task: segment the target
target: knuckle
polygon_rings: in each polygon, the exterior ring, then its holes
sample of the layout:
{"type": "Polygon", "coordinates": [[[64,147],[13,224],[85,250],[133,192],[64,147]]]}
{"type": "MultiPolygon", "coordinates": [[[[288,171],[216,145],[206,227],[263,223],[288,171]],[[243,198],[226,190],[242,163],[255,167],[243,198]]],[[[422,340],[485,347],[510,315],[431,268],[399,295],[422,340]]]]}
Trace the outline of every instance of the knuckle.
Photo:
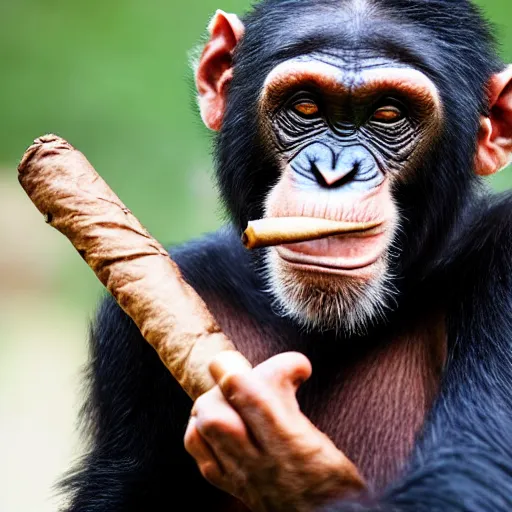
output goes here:
{"type": "Polygon", "coordinates": [[[246,435],[245,427],[242,421],[236,416],[225,417],[218,415],[203,419],[198,425],[200,435],[210,440],[221,437],[227,437],[240,439],[244,439],[246,435]]]}
{"type": "Polygon", "coordinates": [[[222,475],[220,469],[216,463],[208,461],[209,462],[202,463],[199,467],[200,472],[205,479],[214,485],[219,486],[222,484],[222,475]]]}
{"type": "Polygon", "coordinates": [[[209,438],[216,437],[220,435],[229,431],[228,422],[227,420],[220,416],[211,415],[202,419],[198,422],[198,426],[200,433],[204,436],[209,438]]]}
{"type": "Polygon", "coordinates": [[[265,384],[257,379],[252,375],[243,374],[245,375],[233,375],[227,379],[226,386],[223,390],[227,400],[232,403],[253,406],[259,406],[265,403],[267,400],[264,392],[265,388],[265,384]]]}
{"type": "Polygon", "coordinates": [[[193,409],[193,413],[196,414],[205,409],[210,401],[210,391],[206,393],[197,398],[194,404],[193,409]]]}
{"type": "Polygon", "coordinates": [[[244,374],[231,374],[224,377],[222,381],[222,390],[225,396],[230,396],[236,394],[243,393],[246,389],[248,385],[248,377],[244,374]]]}
{"type": "Polygon", "coordinates": [[[224,423],[223,428],[223,434],[228,436],[232,438],[241,440],[245,438],[246,434],[245,428],[243,424],[240,422],[229,420],[224,423]]]}
{"type": "Polygon", "coordinates": [[[198,434],[196,427],[191,427],[193,428],[188,428],[186,432],[185,431],[184,442],[184,446],[186,451],[190,454],[194,451],[194,448],[198,441],[199,433],[198,434]]]}

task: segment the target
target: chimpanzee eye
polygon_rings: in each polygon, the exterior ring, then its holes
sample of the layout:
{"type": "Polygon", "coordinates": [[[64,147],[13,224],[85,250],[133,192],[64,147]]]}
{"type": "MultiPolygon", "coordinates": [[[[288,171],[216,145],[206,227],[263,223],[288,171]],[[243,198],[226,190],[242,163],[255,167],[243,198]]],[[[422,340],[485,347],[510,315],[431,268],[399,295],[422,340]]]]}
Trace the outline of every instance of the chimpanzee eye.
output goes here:
{"type": "Polygon", "coordinates": [[[302,101],[297,103],[292,106],[294,110],[301,115],[308,117],[313,117],[319,113],[319,108],[315,102],[307,100],[309,101],[302,101]]]}
{"type": "Polygon", "coordinates": [[[398,121],[403,118],[403,114],[401,110],[395,106],[391,105],[387,105],[377,109],[372,115],[371,120],[380,122],[385,123],[393,123],[398,121]]]}

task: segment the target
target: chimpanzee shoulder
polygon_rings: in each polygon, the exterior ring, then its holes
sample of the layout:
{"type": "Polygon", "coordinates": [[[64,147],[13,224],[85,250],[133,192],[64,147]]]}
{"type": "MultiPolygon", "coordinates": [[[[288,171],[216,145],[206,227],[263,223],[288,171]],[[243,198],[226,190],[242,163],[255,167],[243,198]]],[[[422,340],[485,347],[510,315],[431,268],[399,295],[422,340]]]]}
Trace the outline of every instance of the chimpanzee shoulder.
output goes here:
{"type": "Polygon", "coordinates": [[[512,234],[512,192],[511,190],[489,196],[486,206],[486,212],[476,212],[475,225],[475,234],[480,235],[472,237],[473,243],[478,245],[478,239],[480,239],[480,244],[484,243],[494,247],[497,253],[500,253],[508,259],[512,259],[512,253],[508,250],[512,242],[511,238],[512,234]]]}
{"type": "Polygon", "coordinates": [[[227,225],[214,232],[170,249],[170,255],[178,265],[186,281],[201,295],[224,297],[250,310],[253,304],[264,301],[263,289],[264,285],[261,275],[257,270],[255,261],[249,251],[242,245],[239,234],[233,226],[227,225]]]}
{"type": "MultiPolygon", "coordinates": [[[[192,402],[161,362],[156,352],[143,338],[135,324],[122,310],[110,295],[102,300],[90,333],[90,353],[86,376],[86,394],[81,418],[91,441],[90,450],[60,484],[69,499],[66,512],[166,510],[169,505],[168,491],[171,487],[176,503],[189,492],[190,485],[199,491],[194,498],[187,496],[187,502],[199,507],[222,501],[226,497],[203,480],[193,460],[184,450],[183,437],[190,412],[192,402]]],[[[260,298],[254,296],[259,288],[256,275],[252,270],[250,259],[234,229],[224,228],[217,232],[172,248],[169,252],[188,282],[200,295],[225,297],[247,306],[260,298]]]]}
{"type": "Polygon", "coordinates": [[[459,274],[463,280],[456,289],[460,295],[464,294],[468,283],[476,284],[480,283],[489,290],[495,282],[504,282],[498,270],[502,272],[512,267],[512,190],[496,194],[487,194],[472,200],[466,211],[465,218],[456,232],[450,247],[445,251],[446,267],[450,272],[459,274]]]}

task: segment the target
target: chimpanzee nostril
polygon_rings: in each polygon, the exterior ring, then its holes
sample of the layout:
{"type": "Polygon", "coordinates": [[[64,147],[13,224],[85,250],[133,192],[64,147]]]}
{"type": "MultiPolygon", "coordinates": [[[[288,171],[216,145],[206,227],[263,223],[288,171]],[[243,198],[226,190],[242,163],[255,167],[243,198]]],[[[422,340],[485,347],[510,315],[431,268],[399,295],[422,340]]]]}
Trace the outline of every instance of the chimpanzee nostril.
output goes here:
{"type": "Polygon", "coordinates": [[[377,186],[382,182],[383,177],[372,154],[367,149],[360,145],[334,148],[324,142],[317,142],[307,147],[298,154],[290,164],[297,178],[309,187],[313,183],[323,188],[343,188],[347,190],[368,190],[377,186]]]}
{"type": "Polygon", "coordinates": [[[321,187],[330,188],[338,188],[352,181],[357,174],[360,166],[359,162],[355,162],[353,168],[348,173],[344,170],[340,172],[340,170],[320,170],[315,162],[311,162],[311,171],[317,182],[321,187]]]}
{"type": "Polygon", "coordinates": [[[327,187],[329,186],[325,180],[322,173],[320,171],[315,163],[316,162],[311,162],[311,171],[318,184],[322,186],[323,187],[327,187]]]}

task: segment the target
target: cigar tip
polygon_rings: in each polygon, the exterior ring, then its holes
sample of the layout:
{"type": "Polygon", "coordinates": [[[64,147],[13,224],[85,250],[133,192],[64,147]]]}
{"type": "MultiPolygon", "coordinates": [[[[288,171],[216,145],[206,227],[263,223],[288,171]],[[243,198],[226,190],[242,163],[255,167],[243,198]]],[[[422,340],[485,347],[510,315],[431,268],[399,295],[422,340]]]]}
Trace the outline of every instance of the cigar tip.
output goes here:
{"type": "Polygon", "coordinates": [[[251,225],[251,223],[249,223],[249,225],[246,230],[245,230],[241,236],[241,239],[242,243],[246,249],[253,249],[257,247],[257,238],[255,238],[254,234],[254,230],[251,225]]]}
{"type": "Polygon", "coordinates": [[[54,134],[46,134],[44,135],[39,137],[34,140],[34,144],[41,144],[53,142],[59,140],[64,140],[54,134]]]}
{"type": "Polygon", "coordinates": [[[27,169],[27,167],[33,159],[37,156],[41,157],[60,150],[70,150],[75,149],[66,140],[54,134],[46,134],[35,139],[33,143],[25,152],[17,168],[19,174],[23,174],[27,169]]]}
{"type": "Polygon", "coordinates": [[[63,138],[57,135],[53,134],[46,134],[34,140],[33,146],[50,146],[54,149],[74,149],[72,145],[67,141],[63,138]]]}

